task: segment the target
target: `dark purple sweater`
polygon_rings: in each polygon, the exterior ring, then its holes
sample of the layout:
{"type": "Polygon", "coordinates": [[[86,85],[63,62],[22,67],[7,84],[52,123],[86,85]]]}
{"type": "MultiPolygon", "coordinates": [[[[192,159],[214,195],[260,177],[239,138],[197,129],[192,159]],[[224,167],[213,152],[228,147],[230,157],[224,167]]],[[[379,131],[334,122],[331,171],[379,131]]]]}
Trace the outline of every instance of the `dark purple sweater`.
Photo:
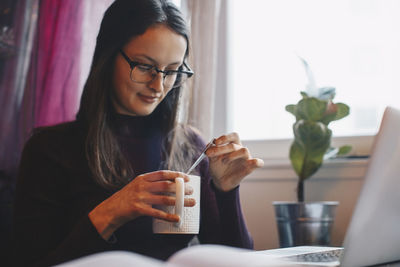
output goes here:
{"type": "MultiPolygon", "coordinates": [[[[86,132],[79,122],[71,122],[40,130],[31,137],[25,146],[20,165],[15,203],[14,230],[16,259],[19,266],[48,266],[98,252],[110,250],[126,250],[164,260],[177,251],[188,246],[193,241],[194,235],[165,235],[152,233],[152,218],[143,216],[124,225],[115,232],[116,242],[105,241],[98,233],[87,216],[90,211],[113,193],[108,191],[96,184],[89,169],[85,155],[85,144],[86,132]]],[[[201,209],[200,232],[197,236],[200,243],[222,244],[252,249],[253,243],[245,225],[240,205],[238,188],[226,193],[218,191],[212,184],[208,169],[208,161],[204,160],[197,170],[201,176],[201,209]]],[[[162,162],[161,153],[162,136],[161,131],[147,121],[145,117],[132,117],[118,115],[116,119],[116,133],[124,154],[132,164],[135,176],[148,172],[159,170],[162,162]]],[[[196,141],[200,147],[204,147],[204,143],[198,135],[196,141]]]]}

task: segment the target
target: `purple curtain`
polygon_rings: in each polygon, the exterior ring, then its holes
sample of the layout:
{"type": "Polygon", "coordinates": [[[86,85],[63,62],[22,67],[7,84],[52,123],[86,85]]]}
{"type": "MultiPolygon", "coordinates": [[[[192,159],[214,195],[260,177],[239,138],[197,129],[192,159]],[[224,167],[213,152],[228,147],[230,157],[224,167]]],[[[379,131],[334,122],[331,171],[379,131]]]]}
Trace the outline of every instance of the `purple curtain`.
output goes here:
{"type": "Polygon", "coordinates": [[[32,74],[36,74],[34,83],[35,89],[35,126],[41,126],[54,124],[74,119],[78,107],[79,97],[80,50],[82,11],[82,0],[60,0],[56,1],[52,0],[42,0],[40,6],[37,39],[37,54],[35,58],[32,62],[32,74]]]}
{"type": "Polygon", "coordinates": [[[14,174],[18,164],[20,153],[24,144],[34,127],[54,124],[74,119],[78,107],[80,90],[79,86],[80,64],[81,31],[82,27],[83,0],[18,0],[16,6],[14,30],[18,44],[14,55],[7,59],[6,63],[1,62],[0,79],[0,119],[0,172],[14,174]]]}

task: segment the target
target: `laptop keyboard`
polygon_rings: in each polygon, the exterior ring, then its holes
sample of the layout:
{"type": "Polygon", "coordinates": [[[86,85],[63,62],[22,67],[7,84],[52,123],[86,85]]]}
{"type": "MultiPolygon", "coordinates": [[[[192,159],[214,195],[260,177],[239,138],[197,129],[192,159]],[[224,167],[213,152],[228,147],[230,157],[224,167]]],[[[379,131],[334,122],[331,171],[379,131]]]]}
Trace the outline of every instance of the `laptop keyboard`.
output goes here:
{"type": "Polygon", "coordinates": [[[285,258],[291,261],[304,262],[332,262],[339,261],[342,253],[343,249],[335,249],[335,250],[320,252],[303,254],[301,255],[289,256],[285,258]]]}

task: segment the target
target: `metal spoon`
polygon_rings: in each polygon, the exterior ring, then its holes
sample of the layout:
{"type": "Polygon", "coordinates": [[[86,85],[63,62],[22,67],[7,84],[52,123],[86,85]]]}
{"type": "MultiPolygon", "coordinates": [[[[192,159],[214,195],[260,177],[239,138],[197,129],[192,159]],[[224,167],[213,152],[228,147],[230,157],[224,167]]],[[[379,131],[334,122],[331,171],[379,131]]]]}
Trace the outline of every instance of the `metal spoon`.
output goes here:
{"type": "Polygon", "coordinates": [[[206,156],[205,152],[213,145],[214,145],[214,143],[216,139],[214,137],[207,145],[195,162],[193,164],[186,173],[186,174],[190,174],[197,166],[206,156]]]}

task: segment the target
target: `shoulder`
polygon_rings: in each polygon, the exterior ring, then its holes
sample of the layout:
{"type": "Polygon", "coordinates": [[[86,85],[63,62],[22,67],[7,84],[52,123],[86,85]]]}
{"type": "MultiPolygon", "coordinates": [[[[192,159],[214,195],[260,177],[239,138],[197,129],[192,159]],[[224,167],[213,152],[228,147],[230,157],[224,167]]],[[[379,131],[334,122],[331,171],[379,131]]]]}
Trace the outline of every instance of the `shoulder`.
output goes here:
{"type": "Polygon", "coordinates": [[[78,135],[83,133],[83,128],[78,122],[74,121],[73,122],[69,122],[58,124],[53,126],[39,127],[32,130],[32,133],[26,144],[27,145],[33,145],[37,143],[40,144],[63,143],[68,140],[76,138],[78,135]]]}
{"type": "Polygon", "coordinates": [[[66,122],[50,126],[38,127],[33,129],[32,134],[33,137],[42,136],[50,137],[51,136],[56,136],[67,135],[69,134],[78,132],[83,129],[83,128],[82,124],[77,121],[69,121],[71,122],[66,122]]]}
{"type": "Polygon", "coordinates": [[[34,128],[30,137],[25,144],[24,149],[24,154],[42,154],[50,156],[56,155],[60,155],[60,156],[75,152],[77,146],[83,146],[85,139],[85,132],[83,126],[79,123],[75,121],[71,122],[68,122],[52,126],[44,127],[34,128]]]}

